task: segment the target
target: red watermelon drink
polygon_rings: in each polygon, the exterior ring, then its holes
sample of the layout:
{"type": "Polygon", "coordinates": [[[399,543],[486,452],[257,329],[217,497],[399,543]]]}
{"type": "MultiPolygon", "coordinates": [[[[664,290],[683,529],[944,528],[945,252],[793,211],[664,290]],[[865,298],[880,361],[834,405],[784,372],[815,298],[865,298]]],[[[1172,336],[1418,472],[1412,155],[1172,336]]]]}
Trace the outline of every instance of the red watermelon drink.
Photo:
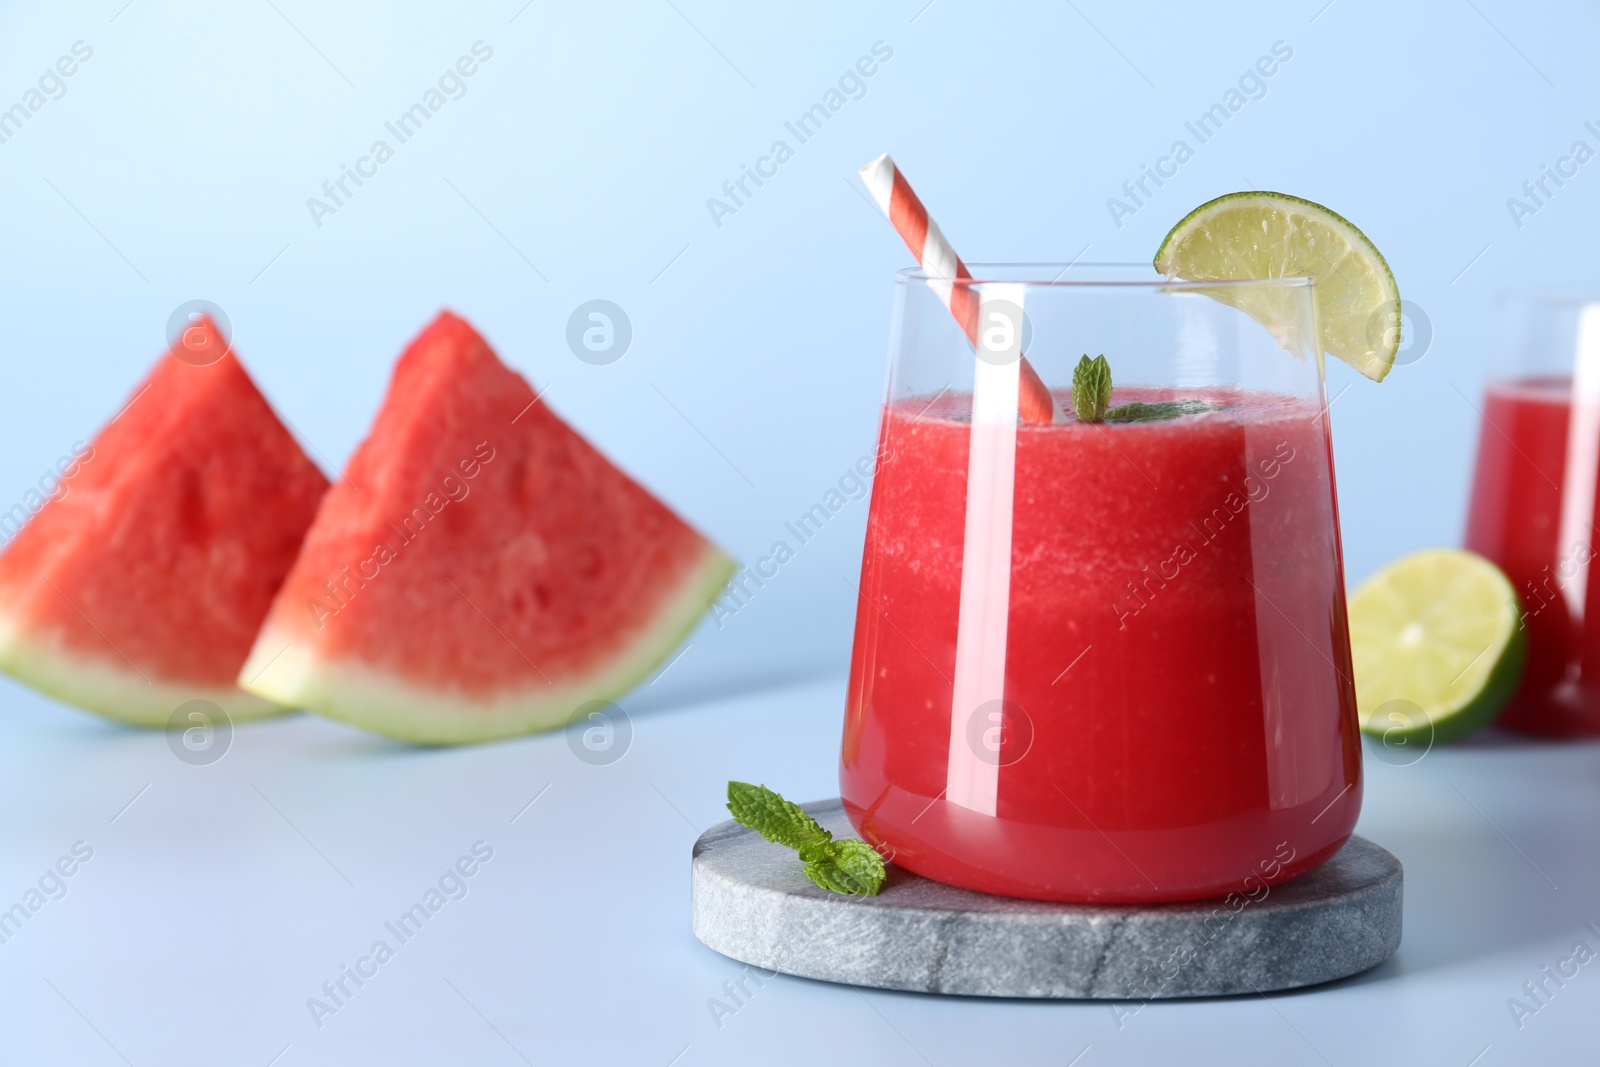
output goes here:
{"type": "MultiPolygon", "coordinates": [[[[1332,465],[1319,360],[1294,353],[1226,302],[1247,303],[1246,291],[1173,284],[1051,281],[1054,270],[1015,268],[1032,342],[1027,358],[1045,381],[1068,381],[1082,352],[1105,352],[1120,381],[1101,420],[1019,421],[1013,391],[997,405],[986,399],[1000,370],[965,347],[921,273],[903,273],[898,291],[894,361],[864,555],[841,764],[842,798],[858,831],[901,866],[939,881],[1000,895],[1116,903],[1258,895],[1331,856],[1352,832],[1362,785],[1332,465]]],[[[1238,283],[1289,321],[1313,322],[1309,285],[1301,279],[1238,283]]],[[[1058,390],[1060,406],[1073,411],[1073,394],[1058,390]]]]}
{"type": "Polygon", "coordinates": [[[1559,301],[1512,301],[1503,311],[1509,377],[1491,382],[1486,391],[1465,545],[1499,564],[1521,596],[1522,624],[1528,633],[1528,661],[1520,688],[1497,722],[1513,729],[1548,735],[1592,735],[1600,732],[1600,625],[1590,627],[1588,605],[1597,603],[1600,569],[1594,568],[1597,483],[1600,471],[1600,305],[1559,301]]]}

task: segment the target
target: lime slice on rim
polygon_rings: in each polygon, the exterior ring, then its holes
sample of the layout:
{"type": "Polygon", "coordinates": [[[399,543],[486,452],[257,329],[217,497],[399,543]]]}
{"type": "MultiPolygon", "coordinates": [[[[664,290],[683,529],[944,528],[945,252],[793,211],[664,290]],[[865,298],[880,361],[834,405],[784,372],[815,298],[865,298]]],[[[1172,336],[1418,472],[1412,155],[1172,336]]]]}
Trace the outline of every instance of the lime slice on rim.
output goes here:
{"type": "MultiPolygon", "coordinates": [[[[1199,206],[1172,228],[1156,253],[1153,266],[1166,277],[1194,281],[1311,277],[1323,350],[1375,381],[1381,381],[1391,368],[1400,344],[1400,296],[1394,277],[1381,253],[1359,229],[1338,214],[1313,202],[1277,192],[1230,193],[1199,206]]],[[[1303,350],[1303,340],[1291,334],[1299,318],[1284,303],[1288,295],[1240,287],[1207,293],[1251,315],[1291,350],[1303,350]]]]}
{"type": "Polygon", "coordinates": [[[1450,548],[1429,548],[1404,556],[1369,577],[1349,596],[1348,609],[1357,701],[1362,730],[1390,744],[1455,740],[1490,722],[1516,690],[1526,659],[1526,633],[1521,624],[1519,599],[1509,580],[1493,563],[1471,552],[1450,548]]]}

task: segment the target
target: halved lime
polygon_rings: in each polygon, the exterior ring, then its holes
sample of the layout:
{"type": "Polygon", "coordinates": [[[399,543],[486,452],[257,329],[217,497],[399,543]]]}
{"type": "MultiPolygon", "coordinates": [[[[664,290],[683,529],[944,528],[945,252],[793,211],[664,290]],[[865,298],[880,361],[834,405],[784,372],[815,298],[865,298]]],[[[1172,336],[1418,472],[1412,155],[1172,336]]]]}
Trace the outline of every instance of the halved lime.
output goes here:
{"type": "MultiPolygon", "coordinates": [[[[1358,228],[1336,213],[1314,202],[1276,192],[1254,191],[1229,194],[1207,202],[1188,214],[1169,232],[1155,255],[1154,265],[1165,277],[1196,281],[1311,277],[1322,348],[1374,381],[1381,381],[1391,368],[1400,344],[1401,305],[1397,284],[1382,254],[1358,228]]],[[[1301,349],[1304,340],[1291,335],[1300,317],[1285,305],[1286,294],[1245,287],[1212,291],[1208,294],[1251,315],[1291,349],[1301,349]]]]}
{"type": "Polygon", "coordinates": [[[1364,581],[1349,598],[1348,609],[1358,710],[1363,730],[1390,743],[1457,740],[1491,721],[1517,688],[1526,659],[1526,639],[1517,592],[1497,566],[1477,554],[1454,548],[1428,548],[1397,559],[1364,581]]]}

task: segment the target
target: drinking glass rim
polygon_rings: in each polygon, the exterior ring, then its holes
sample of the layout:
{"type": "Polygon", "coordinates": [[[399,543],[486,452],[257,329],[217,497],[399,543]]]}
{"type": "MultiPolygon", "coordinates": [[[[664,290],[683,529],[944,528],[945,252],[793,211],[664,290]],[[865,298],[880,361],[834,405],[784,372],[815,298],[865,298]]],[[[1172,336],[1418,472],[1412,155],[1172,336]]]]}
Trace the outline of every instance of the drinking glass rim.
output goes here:
{"type": "MultiPolygon", "coordinates": [[[[966,264],[973,277],[950,280],[952,284],[967,286],[991,284],[1015,284],[1030,288],[1095,289],[1140,289],[1176,291],[1253,287],[1310,288],[1314,280],[1307,275],[1260,279],[1169,280],[1160,276],[1136,278],[1061,278],[1067,271],[1085,268],[1103,271],[1153,271],[1151,264],[1131,262],[1045,262],[1011,261],[1007,262],[979,262],[966,264]],[[1039,277],[1021,276],[989,276],[993,271],[1038,272],[1039,277]]],[[[896,270],[896,283],[903,285],[943,280],[920,267],[908,267],[896,270]]]]}
{"type": "Polygon", "coordinates": [[[1555,292],[1514,289],[1498,292],[1495,298],[1497,307],[1504,309],[1511,306],[1544,307],[1566,308],[1600,304],[1600,291],[1584,292],[1575,285],[1572,292],[1555,292]]]}

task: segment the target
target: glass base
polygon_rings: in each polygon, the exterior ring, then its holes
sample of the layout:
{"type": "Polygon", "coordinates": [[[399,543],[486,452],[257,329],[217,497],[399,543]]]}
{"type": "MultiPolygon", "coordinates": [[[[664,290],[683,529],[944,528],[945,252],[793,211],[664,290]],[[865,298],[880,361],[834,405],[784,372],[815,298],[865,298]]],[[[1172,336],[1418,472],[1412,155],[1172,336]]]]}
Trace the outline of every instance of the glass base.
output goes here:
{"type": "Polygon", "coordinates": [[[1254,813],[1207,825],[1106,833],[1089,825],[1070,827],[997,819],[947,802],[899,794],[899,804],[884,795],[871,812],[845,797],[845,812],[862,837],[897,865],[937,882],[988,894],[1044,901],[1099,904],[1155,904],[1226,898],[1257,900],[1269,887],[1308,872],[1336,853],[1349,838],[1360,806],[1359,789],[1353,789],[1326,805],[1321,818],[1314,807],[1298,812],[1254,813]]]}

